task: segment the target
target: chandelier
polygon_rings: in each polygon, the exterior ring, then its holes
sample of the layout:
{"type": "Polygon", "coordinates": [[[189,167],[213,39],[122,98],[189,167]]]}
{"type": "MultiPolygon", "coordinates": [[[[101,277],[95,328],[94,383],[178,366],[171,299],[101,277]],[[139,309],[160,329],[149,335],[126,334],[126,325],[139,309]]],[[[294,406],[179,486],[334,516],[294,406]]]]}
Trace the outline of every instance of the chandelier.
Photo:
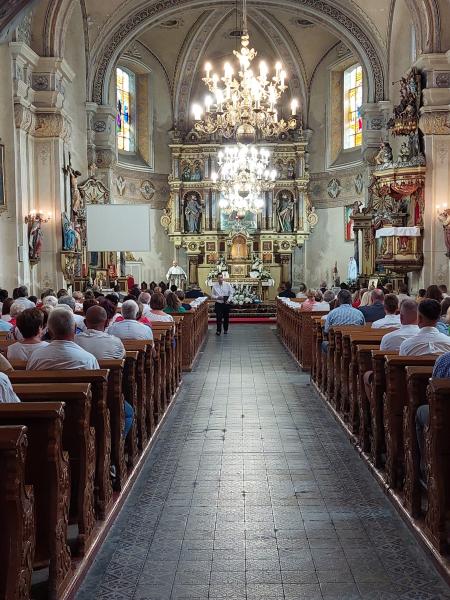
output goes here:
{"type": "Polygon", "coordinates": [[[214,187],[222,194],[218,205],[226,214],[237,212],[237,218],[243,218],[247,211],[257,212],[264,207],[264,192],[270,190],[277,175],[274,169],[269,170],[270,156],[270,151],[263,149],[258,150],[255,146],[240,145],[228,147],[218,153],[218,172],[211,175],[214,187]]]}
{"type": "Polygon", "coordinates": [[[279,118],[277,102],[287,88],[286,82],[287,76],[281,63],[275,64],[275,73],[271,78],[267,64],[262,60],[259,65],[259,76],[253,72],[251,65],[257,53],[253,48],[249,49],[249,38],[247,26],[246,0],[243,0],[243,21],[240,51],[232,51],[239,63],[236,69],[237,77],[233,68],[227,61],[224,66],[224,73],[222,77],[212,72],[212,65],[208,62],[205,66],[205,76],[203,80],[212,95],[206,95],[204,109],[199,105],[193,105],[194,127],[199,133],[209,135],[217,132],[227,139],[236,136],[237,142],[250,143],[256,141],[256,131],[266,138],[271,138],[298,128],[299,120],[297,115],[298,103],[294,98],[291,102],[291,114],[287,119],[279,118]]]}

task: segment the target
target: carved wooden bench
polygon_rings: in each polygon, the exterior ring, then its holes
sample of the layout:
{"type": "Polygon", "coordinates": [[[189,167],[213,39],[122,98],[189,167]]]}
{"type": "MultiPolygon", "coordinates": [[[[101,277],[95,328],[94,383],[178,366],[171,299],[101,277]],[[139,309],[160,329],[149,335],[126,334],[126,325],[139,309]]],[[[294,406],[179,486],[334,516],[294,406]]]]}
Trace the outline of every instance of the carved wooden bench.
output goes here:
{"type": "Polygon", "coordinates": [[[23,403],[34,403],[44,399],[49,402],[65,402],[65,415],[62,440],[63,446],[69,457],[71,489],[69,512],[70,521],[77,524],[78,529],[76,552],[83,556],[91,544],[95,521],[94,504],[94,481],[96,460],[95,447],[95,430],[90,427],[91,415],[91,389],[89,384],[57,383],[31,383],[19,384],[13,383],[14,391],[23,403]]]}
{"type": "Polygon", "coordinates": [[[0,426],[0,468],[2,475],[0,479],[0,555],[2,559],[0,563],[0,597],[9,600],[29,600],[35,548],[35,534],[34,495],[32,486],[26,484],[26,461],[28,448],[27,427],[19,425],[13,426],[0,426]]]}
{"type": "Polygon", "coordinates": [[[68,516],[70,493],[70,475],[68,454],[63,451],[62,440],[64,413],[64,403],[41,402],[37,403],[0,404],[0,425],[23,425],[27,427],[28,448],[25,473],[25,481],[27,485],[32,485],[35,499],[36,539],[36,548],[34,562],[34,568],[49,567],[48,595],[51,600],[59,600],[71,576],[71,555],[67,542],[68,516]]]}
{"type": "MultiPolygon", "coordinates": [[[[111,456],[111,419],[107,399],[107,391],[109,370],[104,369],[98,370],[62,370],[40,371],[16,371],[10,374],[10,378],[13,383],[69,383],[90,384],[92,397],[91,425],[95,430],[96,452],[95,488],[95,500],[96,514],[99,519],[104,519],[111,508],[113,499],[110,474],[111,456]]],[[[22,365],[14,361],[15,368],[22,365]]],[[[119,405],[116,410],[121,410],[119,405]]]]}

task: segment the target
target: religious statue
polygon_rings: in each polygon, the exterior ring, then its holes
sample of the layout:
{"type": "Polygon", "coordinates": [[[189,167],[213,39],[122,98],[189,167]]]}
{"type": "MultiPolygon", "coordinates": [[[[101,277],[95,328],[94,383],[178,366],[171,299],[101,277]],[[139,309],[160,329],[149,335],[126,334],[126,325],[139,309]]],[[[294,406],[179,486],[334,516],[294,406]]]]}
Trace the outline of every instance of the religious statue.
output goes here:
{"type": "Polygon", "coordinates": [[[409,143],[405,141],[401,144],[398,157],[398,162],[403,164],[408,163],[411,157],[411,152],[409,143]]]}
{"type": "Polygon", "coordinates": [[[361,213],[361,209],[363,206],[363,202],[359,201],[361,200],[357,200],[353,203],[352,208],[352,216],[356,214],[357,214],[361,213]]]}
{"type": "Polygon", "coordinates": [[[75,251],[77,241],[76,234],[75,230],[66,213],[62,213],[63,237],[63,251],[75,251]]]}
{"type": "Polygon", "coordinates": [[[223,256],[221,256],[217,262],[216,264],[217,268],[218,269],[216,269],[218,273],[223,273],[228,272],[228,267],[223,256]]]}
{"type": "Polygon", "coordinates": [[[295,179],[295,165],[293,161],[289,161],[287,168],[287,178],[291,180],[295,179]]]}
{"type": "Polygon", "coordinates": [[[184,181],[187,182],[191,181],[191,169],[189,164],[186,164],[183,169],[181,178],[183,182],[184,181]]]}
{"type": "Polygon", "coordinates": [[[382,142],[379,150],[375,157],[375,161],[376,165],[386,165],[393,162],[393,154],[391,145],[387,142],[382,142]]]}
{"type": "Polygon", "coordinates": [[[340,283],[340,278],[337,265],[337,261],[336,261],[334,266],[332,274],[333,282],[334,287],[339,287],[340,283]]]}
{"type": "Polygon", "coordinates": [[[82,249],[82,241],[81,228],[80,226],[77,222],[74,226],[75,236],[75,252],[77,252],[81,253],[82,249]]]}
{"type": "Polygon", "coordinates": [[[196,162],[194,167],[194,171],[192,175],[191,176],[190,181],[201,181],[202,179],[202,174],[200,166],[201,165],[197,162],[196,162]]]}
{"type": "Polygon", "coordinates": [[[30,260],[35,261],[39,260],[42,248],[42,242],[43,236],[42,227],[42,222],[38,215],[31,222],[29,233],[29,256],[30,260]]]}
{"type": "Polygon", "coordinates": [[[81,175],[81,172],[73,168],[71,162],[71,156],[69,152],[69,162],[67,166],[63,169],[64,173],[69,176],[70,182],[71,208],[71,215],[76,217],[82,207],[82,199],[80,191],[78,187],[78,179],[81,175]]]}
{"type": "Polygon", "coordinates": [[[281,232],[293,232],[294,218],[294,201],[291,193],[285,191],[281,193],[278,199],[277,208],[277,213],[279,226],[281,232]]]}
{"type": "Polygon", "coordinates": [[[187,276],[183,268],[179,266],[176,260],[174,260],[166,275],[166,278],[170,286],[171,285],[175,285],[179,288],[182,288],[187,279],[187,276]]]}
{"type": "Polygon", "coordinates": [[[188,233],[199,233],[200,229],[200,220],[202,211],[201,206],[198,195],[199,194],[193,193],[188,195],[188,199],[185,206],[186,228],[188,233]]]}
{"type": "Polygon", "coordinates": [[[354,257],[352,255],[349,259],[348,268],[348,280],[351,281],[356,281],[356,280],[358,276],[358,266],[356,261],[354,257]]]}
{"type": "Polygon", "coordinates": [[[252,273],[259,274],[260,274],[263,269],[263,261],[257,255],[253,255],[253,262],[251,266],[250,276],[252,276],[252,273]]]}

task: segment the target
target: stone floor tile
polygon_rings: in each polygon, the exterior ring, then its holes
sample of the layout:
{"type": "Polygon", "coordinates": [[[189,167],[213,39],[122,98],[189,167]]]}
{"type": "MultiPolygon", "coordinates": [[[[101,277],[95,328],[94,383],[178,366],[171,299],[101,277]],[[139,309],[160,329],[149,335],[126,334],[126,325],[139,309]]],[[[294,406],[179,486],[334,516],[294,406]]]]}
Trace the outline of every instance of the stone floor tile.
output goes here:
{"type": "Polygon", "coordinates": [[[75,600],[199,600],[352,600],[448,600],[450,592],[380,489],[309,382],[309,375],[300,371],[280,343],[271,326],[234,325],[227,339],[210,335],[193,372],[184,374],[184,381],[172,411],[162,429],[131,492],[78,593],[75,600]]]}

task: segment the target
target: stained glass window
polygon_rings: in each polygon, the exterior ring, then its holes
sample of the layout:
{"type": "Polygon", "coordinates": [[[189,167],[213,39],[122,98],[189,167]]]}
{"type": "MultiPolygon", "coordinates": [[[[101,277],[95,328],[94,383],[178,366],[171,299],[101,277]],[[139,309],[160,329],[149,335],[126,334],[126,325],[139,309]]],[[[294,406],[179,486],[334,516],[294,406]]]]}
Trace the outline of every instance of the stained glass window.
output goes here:
{"type": "Polygon", "coordinates": [[[361,115],[362,95],[362,67],[358,64],[351,67],[344,71],[344,149],[354,148],[361,145],[362,141],[362,119],[361,115]]]}
{"type": "Polygon", "coordinates": [[[118,144],[119,151],[130,152],[134,152],[135,148],[134,137],[134,128],[133,99],[135,92],[135,80],[134,75],[130,72],[121,68],[116,68],[116,75],[117,105],[117,115],[116,124],[118,144]]]}

